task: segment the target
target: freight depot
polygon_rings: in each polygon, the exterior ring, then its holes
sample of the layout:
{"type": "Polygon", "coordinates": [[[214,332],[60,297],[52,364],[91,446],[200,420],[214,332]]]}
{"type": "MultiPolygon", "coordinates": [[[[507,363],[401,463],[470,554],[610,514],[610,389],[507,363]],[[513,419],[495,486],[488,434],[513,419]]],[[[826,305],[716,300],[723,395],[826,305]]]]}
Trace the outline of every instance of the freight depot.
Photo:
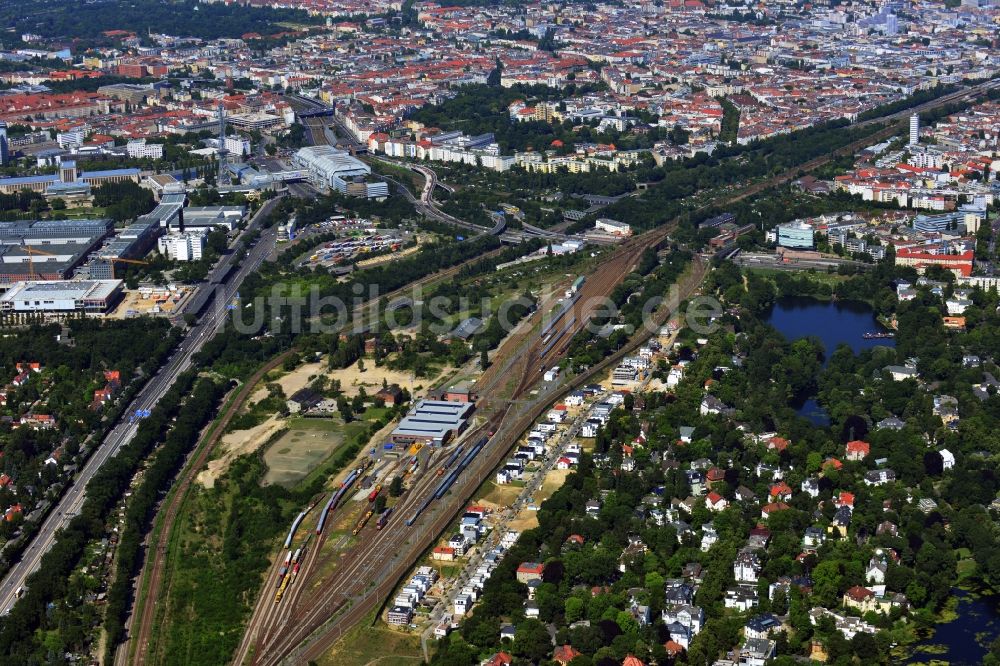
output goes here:
{"type": "Polygon", "coordinates": [[[311,256],[302,262],[303,266],[314,268],[318,266],[330,267],[346,265],[363,258],[367,255],[377,252],[395,252],[414,240],[410,234],[366,233],[362,235],[348,237],[327,242],[315,249],[311,256]]]}

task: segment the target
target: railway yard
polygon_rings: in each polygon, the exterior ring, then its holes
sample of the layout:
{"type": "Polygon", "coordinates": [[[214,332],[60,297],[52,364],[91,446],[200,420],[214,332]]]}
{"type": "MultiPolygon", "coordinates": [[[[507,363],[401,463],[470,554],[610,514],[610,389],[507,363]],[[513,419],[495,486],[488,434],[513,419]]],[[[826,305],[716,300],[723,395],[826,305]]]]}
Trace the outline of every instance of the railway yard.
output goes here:
{"type": "MultiPolygon", "coordinates": [[[[670,229],[664,228],[641,240],[626,241],[586,279],[575,294],[556,306],[555,312],[541,323],[513,333],[474,387],[479,395],[490,396],[479,402],[478,421],[452,450],[436,450],[416,471],[407,490],[381,521],[363,523],[356,536],[350,532],[358,526],[359,510],[349,511],[343,504],[343,498],[359,491],[353,487],[368,469],[344,474],[339,488],[317,505],[321,515],[305,519],[307,529],[298,531],[298,538],[307,545],[293,574],[280,572],[295,540],[274,561],[233,663],[275,664],[300,663],[319,658],[353,625],[386,602],[398,582],[422,553],[432,546],[471,496],[491,474],[519,438],[560,395],[613,366],[617,353],[589,372],[564,381],[540,382],[542,371],[557,363],[573,337],[596,312],[600,302],[635,266],[645,246],[664,241],[670,229]],[[280,596],[271,593],[287,579],[292,585],[280,596]]],[[[706,267],[698,260],[682,286],[690,294],[698,287],[706,267]]],[[[392,466],[371,482],[386,485],[392,466]]]]}

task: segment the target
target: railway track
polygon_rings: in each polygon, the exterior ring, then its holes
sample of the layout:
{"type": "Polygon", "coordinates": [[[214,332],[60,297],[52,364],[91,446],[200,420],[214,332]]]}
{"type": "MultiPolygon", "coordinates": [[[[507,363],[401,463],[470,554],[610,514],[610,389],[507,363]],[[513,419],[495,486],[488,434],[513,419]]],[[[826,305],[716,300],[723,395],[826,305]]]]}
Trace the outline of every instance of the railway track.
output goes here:
{"type": "MultiPolygon", "coordinates": [[[[525,394],[532,384],[533,366],[526,362],[530,354],[518,353],[510,356],[503,372],[496,374],[490,384],[513,373],[518,381],[514,396],[468,436],[474,438],[492,430],[494,436],[441,500],[433,501],[411,530],[401,525],[413,509],[422,505],[433,493],[440,479],[426,472],[417,485],[396,508],[388,529],[377,531],[367,528],[360,533],[361,540],[358,546],[339,556],[340,568],[316,581],[309,582],[310,574],[316,569],[315,560],[299,574],[301,589],[282,612],[261,608],[271,602],[263,595],[233,663],[250,663],[265,666],[284,663],[299,663],[320,657],[351,626],[384,603],[398,581],[409,569],[415,556],[430,547],[475,490],[501,461],[523,431],[533,423],[541,412],[567,388],[555,385],[547,388],[529,403],[512,407],[513,401],[525,394]]],[[[605,263],[584,294],[588,298],[606,295],[635,264],[647,244],[661,242],[670,233],[668,227],[641,239],[633,239],[623,244],[614,260],[605,263]]],[[[609,366],[618,356],[614,356],[573,380],[577,386],[609,366]]],[[[505,344],[521,345],[535,331],[529,330],[505,344]]],[[[324,534],[316,545],[317,552],[322,548],[326,538],[324,534]]],[[[267,584],[274,585],[273,570],[267,584]]]]}
{"type": "MultiPolygon", "coordinates": [[[[470,468],[464,476],[460,476],[453,491],[457,496],[450,507],[439,507],[430,524],[422,526],[415,552],[423,552],[432,545],[450,523],[455,512],[462,507],[503,458],[516,440],[558,396],[582,386],[593,377],[613,367],[626,355],[634,351],[648,336],[640,331],[622,348],[565,385],[551,387],[540,395],[534,406],[514,415],[508,427],[501,426],[491,442],[491,448],[476,459],[478,466],[474,471],[470,468]]],[[[337,625],[325,634],[316,638],[298,651],[290,653],[288,658],[261,662],[267,664],[301,663],[318,659],[336,643],[350,627],[362,620],[374,609],[380,608],[412,565],[407,563],[380,578],[381,582],[361,599],[345,608],[350,595],[343,595],[333,612],[344,609],[342,614],[336,618],[337,625]]],[[[682,279],[680,286],[683,298],[690,297],[699,286],[707,271],[707,264],[699,257],[695,257],[692,270],[682,279]]],[[[666,310],[657,313],[656,320],[662,323],[671,314],[666,310]]],[[[502,423],[510,413],[506,410],[495,417],[495,423],[502,423]]]]}
{"type": "MultiPolygon", "coordinates": [[[[430,504],[429,517],[419,521],[412,532],[399,523],[428,498],[439,480],[428,473],[397,508],[389,530],[373,531],[368,527],[360,533],[362,547],[340,555],[341,568],[311,585],[315,593],[293,597],[282,614],[260,608],[268,602],[262,596],[234,662],[266,665],[301,662],[320,657],[351,626],[384,603],[389,593],[411,566],[413,557],[398,558],[403,551],[416,555],[430,547],[464,503],[507,454],[520,435],[557,396],[580,385],[618,361],[625,352],[634,348],[646,337],[640,332],[638,340],[571,381],[570,386],[554,385],[541,392],[525,409],[522,403],[512,415],[512,403],[527,393],[537,378],[532,361],[551,361],[566,350],[562,345],[539,357],[540,338],[533,341],[525,352],[516,352],[534,332],[533,327],[507,342],[515,347],[504,367],[479,386],[495,387],[500,380],[513,374],[517,382],[513,397],[470,437],[492,428],[495,433],[490,442],[457,480],[448,496],[430,504]]],[[[635,267],[645,247],[660,245],[676,225],[669,225],[622,243],[612,259],[596,270],[581,292],[580,316],[567,341],[584,325],[595,307],[590,301],[606,295],[635,267]]],[[[301,581],[298,596],[303,594],[315,564],[314,560],[298,574],[301,581]]],[[[699,285],[705,269],[698,258],[700,268],[689,280],[689,292],[699,285]]],[[[314,548],[318,553],[327,539],[324,534],[314,548]]],[[[268,577],[268,585],[274,585],[274,572],[268,577]]]]}
{"type": "MultiPolygon", "coordinates": [[[[251,377],[222,417],[210,439],[199,448],[194,460],[185,465],[181,482],[171,500],[165,508],[166,514],[155,549],[151,550],[152,560],[147,559],[140,577],[139,590],[146,589],[150,599],[137,598],[136,609],[140,609],[138,617],[133,609],[128,640],[120,646],[115,659],[116,664],[132,664],[136,666],[144,666],[149,658],[148,650],[157,608],[156,600],[161,591],[167,546],[179,508],[194,478],[203,466],[224,432],[226,427],[246,399],[253,386],[267,373],[279,365],[290,352],[286,352],[271,361],[251,377]]],[[[379,298],[385,303],[414,289],[427,286],[452,277],[468,266],[483,259],[498,255],[503,249],[499,248],[451,267],[424,277],[406,286],[392,291],[379,298]]],[[[375,301],[370,301],[356,307],[352,312],[354,321],[369,322],[375,301]]],[[[320,548],[316,547],[306,553],[306,570],[320,548]]],[[[296,599],[302,588],[293,585],[292,600],[296,599]]]]}
{"type": "MultiPolygon", "coordinates": [[[[116,663],[130,663],[136,666],[144,666],[147,660],[150,638],[153,630],[164,573],[168,542],[181,506],[187,497],[188,491],[197,474],[205,464],[233,418],[259,382],[269,372],[280,365],[293,350],[287,350],[263,366],[245,383],[219,420],[215,422],[215,428],[209,437],[193,453],[193,460],[184,466],[180,482],[164,510],[156,546],[152,551],[152,560],[148,559],[139,580],[139,589],[148,588],[146,594],[138,598],[136,608],[141,609],[138,618],[138,628],[133,624],[130,631],[130,637],[119,649],[118,653],[123,659],[116,658],[116,663]]],[[[133,611],[132,620],[136,621],[136,615],[133,611]]]]}

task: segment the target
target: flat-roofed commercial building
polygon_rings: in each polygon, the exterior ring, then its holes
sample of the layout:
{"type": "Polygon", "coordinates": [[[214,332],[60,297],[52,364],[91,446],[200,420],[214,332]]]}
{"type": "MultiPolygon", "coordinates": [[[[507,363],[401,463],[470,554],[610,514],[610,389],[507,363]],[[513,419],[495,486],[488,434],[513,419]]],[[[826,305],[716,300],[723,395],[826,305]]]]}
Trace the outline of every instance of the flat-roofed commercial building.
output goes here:
{"type": "Polygon", "coordinates": [[[88,314],[101,315],[107,313],[120,300],[122,289],[122,280],[80,280],[66,281],[60,280],[43,282],[35,281],[18,282],[0,297],[0,312],[29,313],[38,312],[67,313],[81,311],[88,314]]]}
{"type": "Polygon", "coordinates": [[[6,221],[0,222],[0,283],[8,284],[25,280],[60,280],[68,277],[114,228],[110,219],[85,220],[6,221]]]}
{"type": "Polygon", "coordinates": [[[796,249],[812,249],[814,246],[814,233],[812,227],[800,221],[797,221],[786,224],[777,225],[777,244],[782,247],[796,249]]]}
{"type": "Polygon", "coordinates": [[[246,208],[242,206],[221,206],[199,207],[188,206],[183,211],[184,228],[188,230],[199,228],[213,229],[217,227],[223,227],[230,232],[239,224],[246,214],[246,208]]]}
{"type": "Polygon", "coordinates": [[[416,443],[427,445],[441,446],[465,430],[469,417],[475,409],[474,404],[469,403],[429,400],[421,400],[415,406],[402,420],[389,437],[394,444],[406,445],[416,443]]]}
{"type": "Polygon", "coordinates": [[[70,180],[66,180],[63,174],[39,175],[5,178],[0,178],[0,193],[13,194],[23,190],[27,190],[44,193],[51,187],[59,183],[80,182],[95,187],[109,183],[117,183],[129,181],[140,183],[140,170],[136,168],[123,168],[118,169],[81,172],[70,180]]]}
{"type": "Polygon", "coordinates": [[[260,130],[276,126],[282,124],[282,118],[274,115],[262,112],[250,112],[252,113],[232,114],[226,114],[226,123],[238,129],[247,131],[260,130]]]}

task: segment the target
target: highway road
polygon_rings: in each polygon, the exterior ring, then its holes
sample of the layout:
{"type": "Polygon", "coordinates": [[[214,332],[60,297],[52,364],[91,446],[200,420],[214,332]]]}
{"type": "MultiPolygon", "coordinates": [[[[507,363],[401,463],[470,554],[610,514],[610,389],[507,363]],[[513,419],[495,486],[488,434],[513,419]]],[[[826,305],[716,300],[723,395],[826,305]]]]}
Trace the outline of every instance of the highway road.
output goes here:
{"type": "MultiPolygon", "coordinates": [[[[42,558],[53,545],[58,531],[67,525],[72,518],[78,514],[86,498],[86,487],[101,467],[136,435],[140,421],[131,422],[124,417],[108,434],[85,464],[82,470],[47,516],[38,532],[24,551],[21,560],[14,565],[0,584],[0,607],[3,613],[9,612],[16,600],[18,591],[26,585],[27,578],[40,568],[42,558]]],[[[138,410],[152,409],[173,384],[177,377],[192,365],[192,357],[222,328],[228,312],[227,305],[231,302],[245,277],[258,268],[273,249],[276,241],[276,228],[263,230],[259,242],[250,251],[233,276],[216,290],[213,302],[196,325],[190,328],[171,357],[144,386],[133,400],[126,413],[133,414],[138,410]]],[[[279,200],[273,199],[265,203],[236,240],[242,240],[272,210],[279,200]]],[[[236,259],[235,254],[228,254],[219,263],[211,276],[222,275],[236,259]]],[[[200,288],[209,289],[214,287],[211,280],[200,288]]]]}
{"type": "Polygon", "coordinates": [[[415,197],[405,184],[391,177],[381,176],[387,180],[396,184],[403,197],[417,209],[417,211],[432,219],[476,232],[477,234],[501,232],[502,228],[496,227],[492,229],[461,220],[441,211],[433,196],[434,189],[438,186],[437,175],[432,169],[421,165],[413,165],[380,157],[374,157],[373,159],[391,166],[412,170],[424,176],[425,182],[419,197],[415,197]]]}

